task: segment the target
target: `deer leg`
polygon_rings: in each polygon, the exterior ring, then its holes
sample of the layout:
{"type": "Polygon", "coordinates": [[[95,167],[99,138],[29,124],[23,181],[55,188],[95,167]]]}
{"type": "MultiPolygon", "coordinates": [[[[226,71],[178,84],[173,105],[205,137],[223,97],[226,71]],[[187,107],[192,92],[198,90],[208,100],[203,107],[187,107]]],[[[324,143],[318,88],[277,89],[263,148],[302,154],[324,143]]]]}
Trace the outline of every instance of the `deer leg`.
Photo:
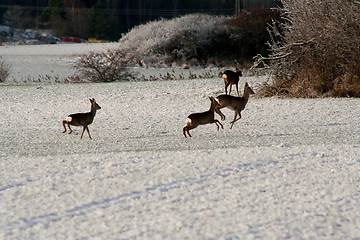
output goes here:
{"type": "Polygon", "coordinates": [[[92,139],[89,132],[88,126],[86,126],[86,130],[88,134],[90,139],[92,139]]]}
{"type": "Polygon", "coordinates": [[[234,123],[233,121],[230,127],[231,130],[232,128],[234,124],[234,123]]]}
{"type": "Polygon", "coordinates": [[[192,137],[189,131],[192,129],[196,128],[198,125],[194,126],[188,126],[187,128],[187,132],[190,137],[192,137]]]}
{"type": "Polygon", "coordinates": [[[238,83],[236,83],[236,85],[237,95],[240,96],[239,93],[238,87],[238,83]]]}
{"type": "Polygon", "coordinates": [[[196,128],[198,125],[195,126],[193,125],[189,126],[187,126],[184,128],[189,136],[190,137],[192,137],[189,131],[192,129],[196,128]]]}
{"type": "Polygon", "coordinates": [[[183,131],[184,131],[184,134],[186,138],[185,129],[186,131],[190,138],[191,137],[192,137],[189,131],[190,129],[194,129],[189,127],[191,126],[186,126],[183,131]]]}
{"type": "Polygon", "coordinates": [[[72,132],[72,130],[70,126],[69,122],[67,122],[68,127],[70,131],[69,132],[70,135],[72,132]]]}
{"type": "Polygon", "coordinates": [[[84,125],[82,131],[80,138],[81,140],[83,136],[83,134],[84,132],[86,127],[84,125]]]}
{"type": "Polygon", "coordinates": [[[239,113],[236,111],[235,110],[234,119],[231,123],[232,123],[230,128],[231,130],[235,122],[241,119],[241,115],[240,111],[239,113]],[[239,114],[239,118],[237,119],[236,120],[237,114],[239,114]]]}
{"type": "Polygon", "coordinates": [[[219,125],[221,126],[222,129],[223,129],[223,125],[219,121],[215,119],[214,122],[216,125],[218,130],[219,130],[219,125]],[[220,124],[218,125],[218,124],[220,124]]]}
{"type": "Polygon", "coordinates": [[[227,90],[228,84],[225,83],[225,95],[227,95],[227,90]]]}
{"type": "Polygon", "coordinates": [[[183,134],[185,138],[187,138],[186,135],[186,125],[183,129],[183,134]]]}
{"type": "Polygon", "coordinates": [[[189,129],[187,129],[187,134],[190,136],[188,137],[192,137],[189,131],[189,129]]]}
{"type": "Polygon", "coordinates": [[[190,138],[191,136],[190,132],[189,134],[189,130],[190,130],[197,127],[197,124],[195,127],[190,120],[189,123],[187,120],[187,124],[183,129],[183,133],[186,139],[186,132],[189,136],[190,138]]]}
{"type": "Polygon", "coordinates": [[[65,123],[67,123],[65,119],[63,122],[62,120],[62,124],[64,129],[63,133],[65,133],[67,130],[65,126],[65,123]]]}
{"type": "Polygon", "coordinates": [[[229,93],[230,96],[231,94],[231,92],[232,84],[230,84],[229,93]]]}
{"type": "Polygon", "coordinates": [[[219,130],[219,126],[215,120],[214,121],[213,123],[215,123],[217,127],[218,132],[219,130]]]}
{"type": "Polygon", "coordinates": [[[215,111],[220,117],[221,115],[221,119],[222,121],[225,120],[225,115],[221,112],[219,108],[216,108],[215,111]]]}

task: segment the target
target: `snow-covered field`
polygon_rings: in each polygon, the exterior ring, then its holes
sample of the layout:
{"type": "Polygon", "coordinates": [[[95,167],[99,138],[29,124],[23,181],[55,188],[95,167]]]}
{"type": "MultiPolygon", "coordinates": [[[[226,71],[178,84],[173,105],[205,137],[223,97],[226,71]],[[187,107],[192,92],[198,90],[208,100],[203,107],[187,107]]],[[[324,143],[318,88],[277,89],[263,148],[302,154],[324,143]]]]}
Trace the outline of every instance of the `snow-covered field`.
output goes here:
{"type": "MultiPolygon", "coordinates": [[[[360,239],[360,100],[335,98],[319,99],[304,99],[250,98],[242,119],[229,129],[233,111],[222,109],[227,118],[223,123],[225,129],[216,130],[216,125],[204,125],[192,130],[192,138],[183,138],[182,129],[189,113],[208,110],[210,103],[207,96],[220,94],[223,90],[222,78],[171,81],[69,84],[48,84],[0,85],[0,239],[353,239],[360,239]],[[80,140],[81,127],[73,127],[73,134],[62,133],[61,121],[70,113],[89,111],[90,106],[89,97],[94,97],[101,108],[89,128],[93,139],[89,139],[87,134],[80,140]]],[[[60,76],[68,75],[72,56],[96,45],[64,45],[68,50],[58,51],[60,45],[41,46],[0,47],[0,55],[20,71],[14,71],[11,76],[18,80],[27,74],[33,76],[46,73],[49,69],[60,76]],[[31,68],[25,64],[30,59],[36,59],[31,68]]],[[[256,85],[264,79],[243,76],[240,84],[242,88],[246,80],[256,90],[256,85]]],[[[95,48],[112,47],[97,44],[95,48]]]]}

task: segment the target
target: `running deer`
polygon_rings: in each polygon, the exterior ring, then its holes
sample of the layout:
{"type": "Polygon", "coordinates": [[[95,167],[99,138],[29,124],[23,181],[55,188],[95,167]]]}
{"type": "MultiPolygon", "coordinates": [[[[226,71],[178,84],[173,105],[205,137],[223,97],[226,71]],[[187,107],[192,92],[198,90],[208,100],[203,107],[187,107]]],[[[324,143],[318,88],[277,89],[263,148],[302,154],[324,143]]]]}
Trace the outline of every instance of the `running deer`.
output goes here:
{"type": "Polygon", "coordinates": [[[191,136],[189,130],[196,128],[197,126],[211,123],[215,123],[216,124],[218,131],[219,129],[219,124],[223,129],[223,126],[218,120],[214,119],[214,111],[216,111],[220,116],[224,117],[224,116],[218,108],[220,107],[219,103],[212,97],[209,97],[211,104],[210,108],[208,111],[199,113],[194,113],[189,115],[186,120],[187,125],[183,128],[183,133],[186,139],[186,131],[190,138],[191,136]]]}
{"type": "MultiPolygon", "coordinates": [[[[246,81],[244,89],[243,97],[237,97],[223,94],[216,97],[220,106],[219,109],[226,107],[232,110],[234,110],[234,118],[231,125],[230,130],[233,127],[234,123],[240,119],[241,119],[241,111],[244,110],[249,98],[250,94],[254,94],[253,90],[249,87],[248,83],[246,81]],[[236,119],[237,115],[239,115],[239,119],[236,119]]],[[[219,115],[222,117],[222,121],[224,119],[223,116],[219,115]]]]}
{"type": "Polygon", "coordinates": [[[79,113],[71,114],[67,116],[66,120],[62,121],[62,126],[63,124],[64,130],[63,132],[64,134],[67,130],[65,126],[66,123],[69,129],[69,134],[73,133],[72,132],[72,128],[71,130],[70,125],[77,126],[83,126],[82,132],[80,138],[81,139],[82,139],[85,128],[88,134],[90,139],[91,139],[88,126],[92,123],[95,116],[97,110],[101,109],[101,107],[96,103],[94,98],[90,99],[89,99],[91,103],[91,111],[89,112],[83,113],[79,113]]]}
{"type": "Polygon", "coordinates": [[[231,70],[227,70],[223,72],[222,76],[224,81],[225,87],[225,93],[227,96],[227,88],[230,84],[229,94],[230,96],[231,89],[233,84],[236,84],[237,95],[240,96],[239,94],[238,87],[239,77],[243,76],[242,75],[242,72],[240,68],[236,67],[236,71],[235,72],[231,70]]]}

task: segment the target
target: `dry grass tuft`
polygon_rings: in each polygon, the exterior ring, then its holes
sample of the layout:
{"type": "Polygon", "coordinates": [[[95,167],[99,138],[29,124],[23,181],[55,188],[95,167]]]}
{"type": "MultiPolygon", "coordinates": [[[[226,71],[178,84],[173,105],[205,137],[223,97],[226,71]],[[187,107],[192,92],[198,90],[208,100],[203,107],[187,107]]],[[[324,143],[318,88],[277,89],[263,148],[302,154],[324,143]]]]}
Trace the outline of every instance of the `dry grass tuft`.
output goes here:
{"type": "Polygon", "coordinates": [[[11,68],[10,65],[7,64],[3,61],[1,55],[0,58],[0,82],[5,82],[8,77],[10,76],[10,72],[11,68]]]}

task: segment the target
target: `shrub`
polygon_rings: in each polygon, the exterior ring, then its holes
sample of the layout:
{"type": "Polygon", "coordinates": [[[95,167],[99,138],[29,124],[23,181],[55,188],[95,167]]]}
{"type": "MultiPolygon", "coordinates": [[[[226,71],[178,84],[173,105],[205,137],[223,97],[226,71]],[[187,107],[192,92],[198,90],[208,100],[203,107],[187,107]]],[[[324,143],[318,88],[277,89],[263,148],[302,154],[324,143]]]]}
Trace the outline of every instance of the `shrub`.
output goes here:
{"type": "Polygon", "coordinates": [[[97,53],[93,52],[87,55],[85,55],[79,58],[74,65],[75,69],[79,71],[80,78],[86,79],[92,82],[102,82],[125,81],[131,79],[131,74],[126,66],[127,62],[124,57],[123,53],[120,51],[108,50],[107,52],[103,52],[97,53]]]}
{"type": "Polygon", "coordinates": [[[120,44],[119,50],[105,53],[92,53],[86,56],[81,57],[76,63],[75,68],[80,71],[82,77],[91,81],[117,81],[125,79],[133,79],[126,67],[128,64],[137,65],[148,67],[162,65],[178,65],[182,66],[211,64],[223,66],[233,65],[236,63],[243,63],[250,60],[258,53],[265,53],[265,41],[268,36],[266,30],[267,23],[276,15],[272,11],[264,9],[255,9],[248,12],[243,12],[238,19],[221,16],[213,16],[201,14],[193,14],[169,20],[161,20],[150,22],[144,25],[137,26],[119,40],[120,44]]]}
{"type": "Polygon", "coordinates": [[[225,58],[234,60],[235,58],[240,62],[252,61],[253,57],[259,54],[266,55],[268,54],[266,46],[266,42],[270,40],[267,31],[267,27],[271,22],[273,18],[279,20],[280,16],[277,11],[274,11],[263,8],[259,9],[251,9],[247,11],[242,11],[240,15],[236,18],[232,18],[225,20],[225,22],[216,28],[215,33],[212,39],[212,44],[209,49],[212,56],[218,59],[225,58]]]}
{"type": "Polygon", "coordinates": [[[274,81],[263,89],[264,94],[286,95],[293,97],[347,96],[353,96],[360,97],[359,85],[360,65],[358,58],[360,54],[360,11],[360,4],[356,1],[351,0],[347,1],[319,0],[314,1],[302,0],[282,0],[284,7],[281,11],[283,24],[273,24],[269,31],[271,39],[269,43],[270,49],[270,57],[257,56],[255,66],[262,64],[270,69],[274,76],[274,81]]]}
{"type": "Polygon", "coordinates": [[[185,63],[190,64],[206,64],[213,63],[216,65],[221,65],[228,64],[233,65],[236,61],[241,63],[252,60],[257,53],[266,54],[265,42],[269,39],[266,28],[272,18],[276,18],[280,15],[278,13],[267,9],[254,9],[249,11],[243,11],[238,18],[233,18],[221,16],[213,16],[202,14],[192,14],[169,20],[164,20],[154,21],[134,28],[120,39],[120,49],[126,52],[126,56],[132,63],[147,66],[159,64],[174,64],[181,65],[185,63]]]}
{"type": "Polygon", "coordinates": [[[207,40],[212,29],[226,19],[226,17],[218,17],[202,14],[194,14],[168,20],[163,19],[134,27],[130,32],[123,36],[120,40],[120,49],[125,52],[128,60],[135,64],[140,64],[146,66],[160,64],[170,64],[174,61],[180,58],[188,59],[198,54],[193,44],[197,45],[207,40]],[[145,56],[146,61],[143,61],[145,56]]]}

